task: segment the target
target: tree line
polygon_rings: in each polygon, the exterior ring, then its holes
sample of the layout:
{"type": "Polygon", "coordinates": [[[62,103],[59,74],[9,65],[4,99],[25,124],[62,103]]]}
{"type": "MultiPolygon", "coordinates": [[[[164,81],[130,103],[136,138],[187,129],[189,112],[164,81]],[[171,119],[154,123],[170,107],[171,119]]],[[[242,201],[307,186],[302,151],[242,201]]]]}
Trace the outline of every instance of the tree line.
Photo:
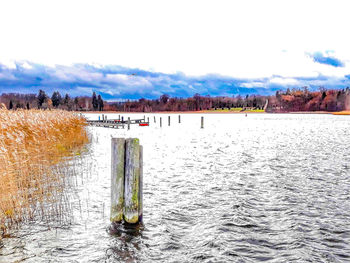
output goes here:
{"type": "Polygon", "coordinates": [[[38,94],[30,94],[8,93],[3,93],[0,97],[0,103],[2,103],[9,109],[54,109],[52,108],[73,111],[103,111],[105,107],[105,103],[100,95],[96,95],[94,91],[92,97],[84,96],[71,97],[68,93],[63,96],[57,91],[53,92],[51,97],[47,95],[45,91],[39,90],[38,94]]]}
{"type": "Polygon", "coordinates": [[[312,111],[322,111],[333,112],[337,111],[350,110],[350,88],[336,90],[334,89],[330,90],[326,90],[324,87],[320,87],[318,91],[309,91],[308,87],[304,87],[300,89],[288,89],[285,91],[277,91],[275,95],[270,97],[268,106],[266,110],[269,112],[289,112],[312,111]]]}
{"type": "Polygon", "coordinates": [[[192,111],[228,109],[229,110],[233,108],[241,110],[253,109],[264,110],[268,112],[285,112],[308,111],[335,111],[350,110],[350,89],[328,90],[322,87],[317,91],[311,91],[306,87],[296,89],[288,89],[284,91],[280,90],[273,95],[269,96],[253,95],[223,96],[213,97],[196,94],[192,97],[184,98],[171,97],[165,94],[161,95],[158,99],[147,99],[143,98],[133,101],[129,100],[121,102],[107,102],[103,101],[102,97],[94,92],[91,97],[87,96],[80,96],[73,98],[66,94],[63,96],[56,90],[50,98],[43,90],[39,90],[39,94],[29,94],[5,93],[0,96],[0,103],[4,103],[8,109],[30,109],[34,108],[43,109],[48,109],[55,108],[67,110],[82,111],[113,111],[136,112],[178,111],[192,111]]]}

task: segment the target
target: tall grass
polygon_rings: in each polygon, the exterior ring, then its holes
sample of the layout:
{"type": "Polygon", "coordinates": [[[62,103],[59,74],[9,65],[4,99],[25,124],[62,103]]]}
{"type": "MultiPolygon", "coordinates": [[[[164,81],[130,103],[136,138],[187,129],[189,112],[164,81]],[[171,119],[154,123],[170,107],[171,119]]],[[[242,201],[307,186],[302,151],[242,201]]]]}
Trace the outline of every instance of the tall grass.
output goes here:
{"type": "Polygon", "coordinates": [[[56,110],[52,111],[32,110],[24,110],[10,111],[3,108],[0,111],[0,236],[5,233],[8,228],[24,220],[32,218],[38,211],[45,215],[45,205],[48,203],[55,203],[57,198],[63,198],[56,194],[61,191],[60,186],[62,174],[58,173],[56,167],[70,156],[77,154],[88,141],[88,137],[85,130],[86,120],[70,112],[56,110]]]}

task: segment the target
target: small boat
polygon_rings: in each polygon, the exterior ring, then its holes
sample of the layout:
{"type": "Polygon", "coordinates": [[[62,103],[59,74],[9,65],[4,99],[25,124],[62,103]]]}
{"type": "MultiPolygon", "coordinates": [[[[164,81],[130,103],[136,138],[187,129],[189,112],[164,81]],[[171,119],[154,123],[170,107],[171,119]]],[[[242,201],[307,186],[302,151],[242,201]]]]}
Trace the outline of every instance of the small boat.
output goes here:
{"type": "Polygon", "coordinates": [[[149,123],[139,123],[139,126],[149,126],[149,123]]]}

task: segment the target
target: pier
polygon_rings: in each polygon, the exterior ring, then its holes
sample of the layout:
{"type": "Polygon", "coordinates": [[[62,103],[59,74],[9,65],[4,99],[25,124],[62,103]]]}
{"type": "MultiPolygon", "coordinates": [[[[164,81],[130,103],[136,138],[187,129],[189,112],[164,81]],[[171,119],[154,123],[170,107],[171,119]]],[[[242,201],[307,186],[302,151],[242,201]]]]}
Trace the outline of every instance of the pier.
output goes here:
{"type": "Polygon", "coordinates": [[[107,121],[107,116],[103,114],[101,119],[99,115],[99,120],[87,120],[88,124],[91,126],[113,128],[117,129],[122,128],[122,129],[126,127],[130,128],[130,125],[147,126],[149,126],[149,119],[145,122],[145,118],[141,119],[132,119],[128,118],[127,120],[124,120],[124,116],[118,119],[108,119],[107,121]]]}

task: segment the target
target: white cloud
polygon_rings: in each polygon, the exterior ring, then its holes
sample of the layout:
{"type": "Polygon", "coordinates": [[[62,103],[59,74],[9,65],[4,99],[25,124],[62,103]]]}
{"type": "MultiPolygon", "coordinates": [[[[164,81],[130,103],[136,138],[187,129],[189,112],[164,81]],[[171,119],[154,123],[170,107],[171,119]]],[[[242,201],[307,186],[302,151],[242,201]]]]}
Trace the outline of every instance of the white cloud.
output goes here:
{"type": "Polygon", "coordinates": [[[253,82],[248,82],[240,84],[241,87],[251,88],[254,87],[265,87],[266,84],[264,82],[260,82],[252,81],[253,82]]]}
{"type": "Polygon", "coordinates": [[[107,74],[105,79],[107,80],[105,81],[113,82],[117,84],[123,85],[127,85],[133,87],[139,86],[142,87],[151,87],[152,85],[146,78],[132,75],[118,74],[107,74]]]}
{"type": "Polygon", "coordinates": [[[270,83],[276,84],[287,85],[294,85],[294,86],[299,84],[299,81],[295,79],[289,78],[274,77],[274,78],[269,79],[270,83]]]}
{"type": "Polygon", "coordinates": [[[348,1],[336,0],[315,1],[287,0],[283,1],[277,0],[220,0],[216,1],[198,0],[188,1],[138,0],[123,1],[107,0],[94,1],[86,0],[36,0],[32,1],[20,0],[3,0],[0,4],[0,20],[1,30],[0,53],[1,62],[13,60],[27,60],[51,65],[62,64],[69,65],[75,63],[110,64],[147,69],[169,73],[180,71],[190,75],[201,75],[209,73],[216,73],[241,78],[253,78],[270,77],[274,75],[290,78],[298,76],[317,76],[318,74],[338,76],[350,71],[349,63],[342,69],[315,63],[306,56],[304,52],[335,50],[333,55],[350,62],[350,40],[348,36],[348,1]]]}

